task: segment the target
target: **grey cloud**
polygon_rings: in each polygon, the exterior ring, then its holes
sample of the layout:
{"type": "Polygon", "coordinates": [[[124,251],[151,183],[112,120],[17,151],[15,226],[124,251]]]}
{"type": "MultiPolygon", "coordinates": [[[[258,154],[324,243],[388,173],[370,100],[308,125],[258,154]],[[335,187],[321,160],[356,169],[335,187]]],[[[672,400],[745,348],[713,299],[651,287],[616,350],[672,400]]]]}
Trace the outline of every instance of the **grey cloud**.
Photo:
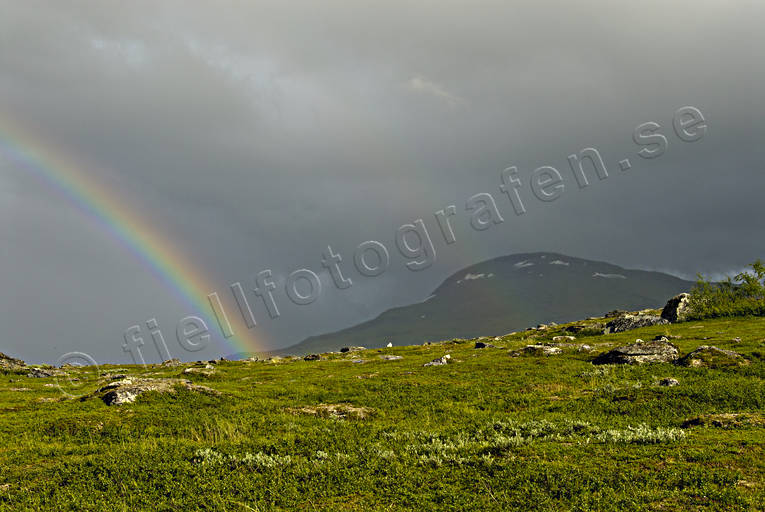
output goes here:
{"type": "MultiPolygon", "coordinates": [[[[322,272],[321,253],[330,243],[350,265],[354,248],[364,240],[381,240],[391,251],[391,269],[373,280],[355,274],[351,290],[336,290],[324,272],[325,292],[316,303],[298,308],[282,297],[283,318],[271,321],[258,305],[259,332],[270,347],[285,346],[304,337],[366,319],[391,306],[421,300],[452,270],[508,252],[551,250],[643,268],[669,269],[684,275],[737,269],[762,254],[763,126],[763,7],[752,3],[689,2],[618,5],[606,2],[388,2],[378,5],[355,2],[227,2],[199,5],[186,2],[0,1],[0,107],[69,151],[99,164],[82,170],[113,187],[224,291],[233,282],[250,283],[256,272],[269,267],[280,281],[297,267],[322,272]],[[436,241],[437,264],[422,273],[409,273],[394,246],[395,228],[423,217],[436,241]],[[591,145],[601,150],[612,176],[579,191],[565,157],[591,145]],[[699,107],[708,119],[709,134],[699,143],[683,143],[671,132],[672,113],[684,104],[699,107]],[[637,158],[631,130],[646,120],[659,122],[670,143],[665,156],[649,162],[637,158]],[[492,192],[506,221],[482,233],[471,230],[464,200],[481,192],[492,192]],[[530,172],[544,164],[556,167],[564,178],[565,191],[556,202],[540,204],[529,189],[530,172]],[[518,218],[498,188],[501,168],[519,166],[528,213],[518,218]],[[445,245],[438,235],[433,212],[456,204],[456,245],[445,245]],[[618,170],[617,162],[628,156],[636,165],[625,174],[618,170]]],[[[0,155],[0,229],[7,244],[2,253],[3,307],[0,316],[10,348],[31,359],[56,359],[48,340],[59,339],[56,350],[93,350],[106,360],[121,360],[121,331],[151,314],[169,326],[187,312],[127,255],[123,254],[61,198],[35,183],[14,163],[0,155]],[[70,309],[66,324],[33,320],[56,317],[70,305],[73,286],[88,306],[70,309]],[[65,242],[53,243],[42,229],[54,222],[65,242]],[[97,318],[88,312],[114,295],[97,318]],[[45,299],[28,306],[36,294],[27,290],[45,290],[45,299]]]]}

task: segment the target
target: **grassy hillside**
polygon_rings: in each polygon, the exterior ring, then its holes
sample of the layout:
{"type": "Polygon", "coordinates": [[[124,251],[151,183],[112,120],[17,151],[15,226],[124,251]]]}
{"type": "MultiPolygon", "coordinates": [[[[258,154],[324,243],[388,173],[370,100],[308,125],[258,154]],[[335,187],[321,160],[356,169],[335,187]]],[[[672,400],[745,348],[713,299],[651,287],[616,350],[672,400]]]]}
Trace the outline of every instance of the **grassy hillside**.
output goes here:
{"type": "Polygon", "coordinates": [[[418,344],[427,340],[482,336],[522,329],[532,324],[570,321],[596,315],[611,309],[636,310],[663,305],[667,298],[691,288],[694,284],[664,273],[626,269],[607,263],[566,256],[561,254],[540,252],[509,255],[476,264],[458,271],[443,282],[426,301],[389,310],[374,319],[338,332],[311,337],[295,346],[276,352],[282,354],[301,354],[337,350],[342,346],[359,345],[371,348],[386,346],[388,342],[398,345],[418,344]]]}
{"type": "Polygon", "coordinates": [[[192,363],[174,367],[104,367],[67,370],[86,396],[118,374],[187,378],[216,392],[179,390],[174,394],[147,393],[132,404],[108,407],[98,396],[82,400],[62,397],[50,378],[32,378],[17,370],[0,374],[0,510],[498,510],[762,510],[765,499],[765,318],[712,320],[650,327],[619,334],[577,338],[595,349],[591,351],[565,350],[562,355],[511,357],[508,352],[562,333],[565,326],[546,331],[527,331],[487,341],[502,348],[474,349],[474,341],[458,340],[436,344],[328,355],[318,362],[293,359],[253,362],[220,362],[211,370],[192,363]],[[750,365],[718,368],[684,367],[666,363],[638,366],[592,365],[591,360],[606,349],[663,334],[672,336],[682,355],[703,344],[741,352],[750,365]],[[450,353],[449,364],[424,368],[422,364],[450,353]],[[660,379],[677,378],[677,387],[659,386],[660,379]],[[183,373],[191,366],[199,373],[183,373]]]}

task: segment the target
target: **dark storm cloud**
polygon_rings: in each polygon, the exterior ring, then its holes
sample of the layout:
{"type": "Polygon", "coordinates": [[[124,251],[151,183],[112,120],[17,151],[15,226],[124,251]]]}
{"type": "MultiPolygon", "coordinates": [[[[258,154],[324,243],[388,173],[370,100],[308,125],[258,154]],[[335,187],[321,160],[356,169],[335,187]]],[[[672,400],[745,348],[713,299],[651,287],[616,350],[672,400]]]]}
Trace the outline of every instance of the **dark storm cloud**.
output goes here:
{"type": "MultiPolygon", "coordinates": [[[[282,317],[272,322],[254,299],[261,337],[274,348],[367,318],[393,305],[423,299],[442,278],[457,268],[510,252],[552,250],[632,266],[669,270],[686,275],[737,269],[765,252],[762,235],[764,136],[762,7],[753,3],[688,2],[617,5],[606,2],[434,2],[369,4],[360,2],[221,2],[213,6],[182,2],[0,2],[0,110],[9,111],[72,153],[102,164],[86,171],[115,188],[225,289],[235,280],[250,288],[254,274],[269,267],[280,283],[293,269],[306,267],[321,273],[321,253],[329,243],[349,263],[356,245],[371,238],[387,244],[393,261],[387,274],[370,280],[349,269],[355,285],[349,290],[336,290],[325,272],[322,298],[309,306],[293,306],[281,295],[282,317]],[[394,247],[396,227],[423,217],[436,243],[437,262],[425,272],[411,273],[394,247]],[[578,190],[565,157],[590,145],[600,149],[612,175],[578,190]],[[470,229],[464,201],[478,192],[492,192],[506,222],[481,233],[470,229]],[[708,135],[697,143],[682,143],[671,130],[673,112],[684,104],[699,107],[709,123],[708,135]],[[558,168],[566,181],[564,194],[552,204],[536,201],[527,184],[532,170],[544,164],[558,168]],[[631,131],[645,121],[659,122],[670,144],[657,160],[639,161],[631,131]],[[501,168],[519,166],[528,213],[518,218],[498,188],[501,168]],[[457,244],[444,245],[432,213],[455,203],[457,244]],[[622,174],[615,163],[629,155],[636,165],[622,174]]],[[[62,197],[29,178],[15,163],[0,159],[3,349],[33,359],[53,360],[67,350],[85,350],[101,360],[122,360],[121,333],[128,326],[154,316],[170,327],[188,311],[62,197]]],[[[211,346],[209,357],[226,349],[211,346]]]]}

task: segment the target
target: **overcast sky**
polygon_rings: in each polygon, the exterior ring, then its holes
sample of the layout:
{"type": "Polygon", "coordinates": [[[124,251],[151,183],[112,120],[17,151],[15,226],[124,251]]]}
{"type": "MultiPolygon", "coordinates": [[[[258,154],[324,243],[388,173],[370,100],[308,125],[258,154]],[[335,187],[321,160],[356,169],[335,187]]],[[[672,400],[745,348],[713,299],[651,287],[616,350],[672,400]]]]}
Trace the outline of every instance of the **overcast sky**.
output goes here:
{"type": "MultiPolygon", "coordinates": [[[[0,0],[0,138],[23,125],[33,131],[35,145],[90,163],[78,171],[115,192],[217,287],[232,317],[236,308],[227,287],[238,280],[246,288],[258,325],[252,330],[262,348],[278,348],[370,318],[390,307],[424,299],[439,282],[455,270],[489,258],[516,252],[551,251],[687,276],[736,270],[765,253],[763,226],[765,181],[765,6],[760,2],[578,2],[408,1],[242,2],[0,0]],[[396,228],[422,218],[434,242],[436,261],[424,271],[411,272],[395,244],[396,228]],[[317,301],[304,307],[291,304],[284,294],[285,276],[301,267],[319,273],[325,288],[317,301]],[[610,177],[579,190],[566,157],[587,147],[600,150],[610,177]],[[379,277],[361,276],[352,265],[354,249],[366,240],[377,240],[390,250],[390,269],[379,277]],[[492,194],[505,221],[482,231],[471,228],[465,200],[484,191],[492,194]],[[537,200],[528,185],[533,169],[553,165],[563,176],[564,193],[552,203],[537,200]],[[708,130],[698,142],[683,142],[671,128],[676,109],[691,105],[703,114],[708,130]],[[644,122],[657,122],[668,143],[659,158],[640,159],[632,131],[644,122]],[[266,269],[272,269],[281,316],[273,320],[251,291],[254,274],[266,269]],[[501,170],[517,165],[527,214],[518,217],[499,188],[501,170]],[[328,244],[341,256],[352,287],[339,291],[320,262],[328,244]],[[446,245],[433,213],[454,204],[455,243],[446,245]],[[634,165],[624,173],[616,163],[626,157],[634,165]]],[[[210,358],[235,350],[214,340],[203,352],[183,353],[174,339],[177,320],[194,312],[69,198],[32,175],[7,149],[0,152],[0,350],[35,362],[55,362],[64,352],[84,351],[100,362],[131,360],[121,347],[124,329],[157,317],[173,356],[183,359],[210,358]]],[[[146,360],[158,359],[147,338],[146,360]]]]}

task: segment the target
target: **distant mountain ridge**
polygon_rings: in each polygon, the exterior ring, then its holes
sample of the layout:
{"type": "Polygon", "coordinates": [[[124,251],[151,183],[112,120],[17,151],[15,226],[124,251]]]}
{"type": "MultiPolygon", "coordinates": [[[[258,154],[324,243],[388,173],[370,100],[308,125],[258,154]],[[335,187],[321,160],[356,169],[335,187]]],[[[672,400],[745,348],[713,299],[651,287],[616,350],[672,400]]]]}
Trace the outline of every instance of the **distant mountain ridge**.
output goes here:
{"type": "Polygon", "coordinates": [[[383,347],[389,342],[395,345],[408,345],[447,339],[498,335],[543,323],[555,322],[560,323],[598,315],[613,309],[633,310],[662,307],[669,298],[692,287],[694,283],[660,272],[626,269],[616,265],[553,253],[540,252],[509,255],[489,260],[465,268],[448,277],[425,301],[388,310],[373,319],[339,331],[310,337],[295,345],[270,353],[299,355],[337,350],[344,346],[383,347]]]}

